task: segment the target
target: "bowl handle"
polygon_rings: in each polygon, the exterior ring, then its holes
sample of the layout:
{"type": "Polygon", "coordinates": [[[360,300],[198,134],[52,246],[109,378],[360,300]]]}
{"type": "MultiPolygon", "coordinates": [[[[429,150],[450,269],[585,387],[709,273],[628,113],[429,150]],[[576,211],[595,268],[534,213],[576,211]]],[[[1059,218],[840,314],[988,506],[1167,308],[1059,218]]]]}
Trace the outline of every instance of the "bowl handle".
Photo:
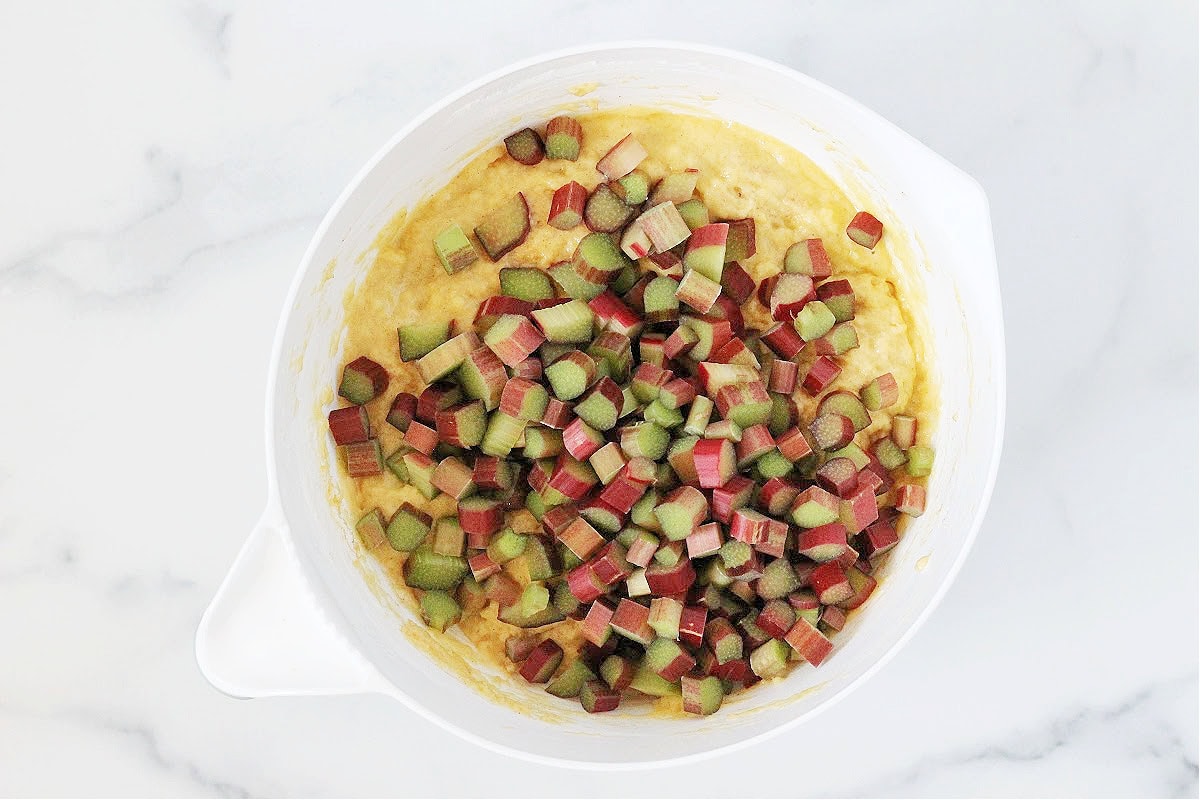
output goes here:
{"type": "Polygon", "coordinates": [[[233,697],[244,698],[306,694],[341,694],[385,691],[386,682],[354,647],[335,629],[319,606],[303,574],[280,511],[269,507],[260,519],[203,616],[196,634],[195,653],[201,672],[215,688],[233,697]]]}

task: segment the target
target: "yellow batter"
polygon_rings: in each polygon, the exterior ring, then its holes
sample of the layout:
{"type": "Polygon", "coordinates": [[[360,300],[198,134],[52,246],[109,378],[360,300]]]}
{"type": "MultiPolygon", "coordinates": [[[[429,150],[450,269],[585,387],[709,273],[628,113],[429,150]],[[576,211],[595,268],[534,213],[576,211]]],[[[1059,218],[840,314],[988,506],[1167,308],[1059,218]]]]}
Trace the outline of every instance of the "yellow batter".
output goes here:
{"type": "MultiPolygon", "coordinates": [[[[899,295],[897,287],[911,286],[913,265],[896,263],[883,243],[872,252],[850,241],[844,229],[858,210],[826,174],[804,156],[779,141],[739,125],[708,118],[629,108],[580,116],[585,138],[578,161],[544,160],[533,168],[513,161],[500,143],[482,152],[441,190],[397,217],[378,235],[376,259],[359,288],[346,299],[346,360],[365,354],[386,367],[392,379],[387,393],[366,406],[385,455],[399,446],[402,434],[383,422],[391,398],[399,391],[418,393],[424,387],[414,366],[400,362],[395,328],[409,322],[453,318],[468,328],[480,301],[499,292],[498,270],[502,266],[546,266],[571,257],[579,240],[589,231],[582,225],[566,233],[545,224],[553,190],[573,179],[591,189],[603,179],[594,166],[612,145],[631,131],[650,154],[640,166],[653,179],[688,167],[700,170],[697,192],[714,220],[755,217],[758,253],[742,264],[757,281],[781,270],[784,251],[797,240],[821,236],[832,261],[835,278],[848,278],[856,294],[854,326],[861,345],[839,359],[843,370],[834,387],[854,390],[889,370],[900,385],[900,401],[887,410],[872,412],[873,424],[855,438],[861,446],[889,427],[893,412],[917,416],[928,432],[935,400],[925,359],[926,334],[911,312],[921,298],[899,295]],[[459,274],[447,275],[434,252],[433,237],[453,222],[469,232],[483,216],[518,191],[523,191],[531,209],[532,229],[526,241],[497,264],[482,258],[459,274]]],[[[430,502],[389,474],[353,481],[340,472],[343,494],[354,511],[352,523],[367,510],[378,506],[387,516],[405,501],[421,507],[435,518],[455,514],[455,502],[444,495],[430,502]]],[[[494,604],[479,617],[464,619],[460,627],[485,658],[513,672],[504,655],[504,641],[519,630],[495,620],[494,604]]],[[[571,656],[580,643],[576,622],[568,621],[538,630],[555,638],[571,656]]],[[[401,592],[408,593],[401,577],[402,555],[385,546],[374,550],[401,592]]],[[[767,328],[769,314],[752,299],[744,308],[748,327],[767,328]]],[[[801,390],[795,394],[806,417],[811,420],[816,402],[801,390]]],[[[885,224],[885,237],[900,224],[882,209],[870,208],[885,224]]],[[[519,558],[506,567],[519,581],[528,582],[519,558]]],[[[526,518],[509,520],[519,530],[533,523],[525,511],[526,518]]]]}

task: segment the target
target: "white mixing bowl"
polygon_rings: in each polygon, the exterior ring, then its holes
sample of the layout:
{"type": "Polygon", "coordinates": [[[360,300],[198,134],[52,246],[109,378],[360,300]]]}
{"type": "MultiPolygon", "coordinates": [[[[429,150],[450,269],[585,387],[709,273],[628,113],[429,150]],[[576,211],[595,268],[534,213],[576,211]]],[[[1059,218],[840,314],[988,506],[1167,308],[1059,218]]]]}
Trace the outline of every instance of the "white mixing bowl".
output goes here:
{"type": "Polygon", "coordinates": [[[827,708],[881,667],[914,632],[947,590],[979,528],[992,490],[1000,453],[1004,411],[1004,348],[999,289],[986,197],[974,180],[874,113],[804,75],[749,55],[675,43],[633,43],[584,48],[540,57],[493,74],[437,104],[396,135],[353,180],[322,223],[295,277],[276,336],[267,397],[268,502],[263,515],[200,624],[195,651],[202,671],[217,688],[237,697],[378,692],[483,746],[545,763],[612,769],[676,762],[736,748],[793,727],[827,708]],[[412,613],[363,574],[378,570],[360,551],[342,510],[330,501],[329,464],[338,464],[321,422],[339,359],[344,293],[364,276],[375,234],[398,210],[412,206],[451,177],[469,156],[518,128],[545,120],[574,102],[604,109],[628,105],[653,106],[734,120],[784,141],[811,157],[854,197],[885,208],[914,232],[889,231],[888,242],[906,248],[927,298],[934,376],[940,385],[940,418],[934,442],[939,457],[929,484],[930,508],[910,525],[884,570],[881,587],[836,639],[837,650],[818,670],[803,664],[786,678],[730,699],[714,718],[655,718],[633,708],[594,716],[502,674],[492,677],[500,702],[473,689],[399,630],[412,613]]]}

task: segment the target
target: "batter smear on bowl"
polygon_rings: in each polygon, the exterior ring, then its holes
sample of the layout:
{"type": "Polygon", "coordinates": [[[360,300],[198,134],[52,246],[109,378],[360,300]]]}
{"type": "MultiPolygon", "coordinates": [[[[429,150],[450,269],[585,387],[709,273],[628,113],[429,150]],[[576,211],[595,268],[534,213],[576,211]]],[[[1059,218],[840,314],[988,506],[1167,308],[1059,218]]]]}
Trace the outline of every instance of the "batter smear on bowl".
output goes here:
{"type": "Polygon", "coordinates": [[[637,695],[678,698],[685,713],[714,714],[727,694],[830,657],[849,613],[865,604],[878,583],[871,573],[903,534],[905,517],[923,514],[934,452],[927,445],[934,405],[925,356],[926,337],[896,289],[899,270],[886,245],[886,224],[869,209],[856,208],[814,163],[777,140],[721,120],[623,108],[576,118],[561,116],[514,133],[470,162],[456,177],[385,231],[373,266],[348,301],[338,404],[328,415],[361,542],[415,599],[428,626],[461,630],[483,658],[507,664],[515,675],[599,714],[637,695]]]}

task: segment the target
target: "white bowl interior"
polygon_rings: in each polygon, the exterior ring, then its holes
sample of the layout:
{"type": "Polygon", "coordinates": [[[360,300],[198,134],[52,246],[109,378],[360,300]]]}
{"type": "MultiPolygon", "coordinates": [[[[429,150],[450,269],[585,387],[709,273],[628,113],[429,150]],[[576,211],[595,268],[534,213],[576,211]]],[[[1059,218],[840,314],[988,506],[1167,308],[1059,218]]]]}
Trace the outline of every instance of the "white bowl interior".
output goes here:
{"type": "Polygon", "coordinates": [[[391,143],[345,197],[312,250],[282,337],[273,403],[274,477],[296,551],[320,603],[347,638],[390,684],[389,691],[470,737],[541,759],[625,766],[690,757],[747,742],[810,716],[876,668],[941,596],[970,545],[994,478],[1003,408],[1003,352],[998,293],[986,202],[974,182],[896,128],[818,83],[764,62],[717,52],[669,46],[636,46],[566,55],[526,66],[477,86],[434,112],[391,143]],[[788,677],[731,700],[718,716],[706,719],[668,719],[629,709],[594,717],[501,675],[493,683],[508,702],[490,701],[397,631],[411,612],[363,579],[372,562],[360,558],[353,535],[330,496],[328,465],[337,463],[318,426],[338,360],[344,295],[370,265],[373,236],[390,218],[445,182],[471,153],[515,129],[588,104],[603,108],[637,104],[733,119],[784,141],[810,156],[858,199],[891,209],[916,235],[888,239],[909,256],[915,288],[926,295],[941,406],[929,510],[911,525],[884,572],[881,588],[838,638],[835,654],[818,670],[803,664],[788,677]],[[582,99],[568,90],[592,82],[599,85],[582,99]]]}

